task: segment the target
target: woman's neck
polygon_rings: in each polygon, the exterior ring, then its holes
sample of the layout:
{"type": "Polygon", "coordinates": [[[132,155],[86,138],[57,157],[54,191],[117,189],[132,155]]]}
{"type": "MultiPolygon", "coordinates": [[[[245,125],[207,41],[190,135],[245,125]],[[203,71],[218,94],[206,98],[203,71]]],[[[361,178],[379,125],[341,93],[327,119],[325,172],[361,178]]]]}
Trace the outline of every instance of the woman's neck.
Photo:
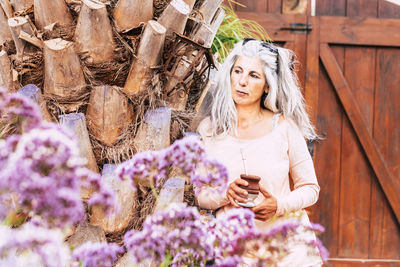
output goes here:
{"type": "Polygon", "coordinates": [[[238,128],[241,129],[245,129],[251,126],[256,124],[262,120],[264,116],[264,113],[263,109],[259,106],[236,106],[238,121],[238,128]]]}

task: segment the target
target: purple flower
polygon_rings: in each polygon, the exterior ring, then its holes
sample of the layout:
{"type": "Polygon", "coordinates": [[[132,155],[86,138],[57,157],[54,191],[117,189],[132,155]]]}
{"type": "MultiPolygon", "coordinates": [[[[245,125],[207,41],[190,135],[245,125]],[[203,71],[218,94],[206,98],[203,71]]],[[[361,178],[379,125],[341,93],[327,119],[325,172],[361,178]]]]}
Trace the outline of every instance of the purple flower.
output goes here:
{"type": "Polygon", "coordinates": [[[69,266],[70,258],[69,248],[65,245],[63,235],[60,230],[50,230],[30,223],[26,223],[21,228],[15,229],[11,229],[0,225],[0,236],[2,237],[0,241],[0,265],[3,266],[3,263],[10,261],[14,262],[12,266],[36,266],[57,267],[69,266]],[[23,265],[28,263],[31,265],[23,265]]]}
{"type": "Polygon", "coordinates": [[[201,222],[200,215],[195,207],[189,207],[184,204],[173,203],[165,210],[159,211],[148,217],[146,219],[143,225],[143,230],[138,232],[132,231],[125,234],[124,239],[125,245],[132,255],[136,263],[142,262],[148,259],[152,259],[157,265],[164,261],[167,254],[171,255],[174,260],[174,265],[186,263],[196,263],[203,266],[206,260],[211,258],[213,254],[212,244],[208,240],[207,226],[201,222]]]}
{"type": "Polygon", "coordinates": [[[21,116],[24,120],[24,129],[27,131],[39,125],[42,121],[42,116],[38,107],[37,104],[30,99],[16,93],[8,94],[6,90],[0,87],[0,116],[4,114],[10,119],[14,116],[21,116]]]}
{"type": "Polygon", "coordinates": [[[312,247],[316,247],[318,250],[321,257],[323,261],[323,262],[327,262],[329,257],[329,252],[322,243],[320,239],[316,238],[315,240],[311,240],[308,244],[309,245],[312,247]]]}
{"type": "Polygon", "coordinates": [[[82,160],[75,137],[58,125],[42,121],[37,105],[29,99],[16,93],[7,94],[4,90],[0,90],[0,110],[1,114],[15,115],[22,119],[23,127],[26,131],[21,135],[11,135],[4,140],[0,140],[0,197],[0,203],[7,207],[0,212],[1,220],[13,208],[21,208],[26,213],[31,212],[40,216],[51,226],[61,227],[78,222],[83,218],[84,210],[80,194],[80,188],[90,186],[95,193],[89,203],[102,206],[108,211],[114,206],[114,196],[113,192],[105,188],[100,181],[100,176],[86,169],[82,160]],[[16,196],[18,206],[12,207],[9,204],[10,194],[16,196]]]}
{"type": "Polygon", "coordinates": [[[112,243],[103,242],[95,243],[87,242],[82,245],[74,250],[72,257],[74,261],[74,266],[89,267],[111,267],[117,259],[117,255],[123,253],[124,249],[116,244],[112,243]]]}
{"type": "Polygon", "coordinates": [[[149,182],[155,186],[158,186],[160,181],[166,178],[169,166],[181,173],[176,174],[188,177],[195,187],[195,191],[198,192],[200,188],[206,185],[211,186],[221,193],[227,187],[228,173],[226,167],[216,161],[207,159],[203,145],[197,137],[191,136],[177,141],[168,148],[158,151],[146,151],[135,155],[132,159],[125,162],[120,165],[117,171],[118,175],[121,179],[132,179],[132,186],[136,191],[136,184],[140,181],[145,181],[149,182]]]}
{"type": "MultiPolygon", "coordinates": [[[[60,226],[78,222],[83,216],[84,211],[79,192],[79,176],[77,176],[77,170],[82,167],[78,149],[75,140],[58,126],[50,123],[46,123],[20,136],[18,143],[9,145],[9,156],[7,160],[2,162],[4,168],[0,175],[0,180],[3,188],[7,185],[8,192],[16,193],[19,204],[26,212],[32,211],[48,221],[49,225],[60,226]]],[[[13,136],[11,140],[16,140],[13,136]]],[[[7,138],[6,143],[10,143],[7,138]]]]}

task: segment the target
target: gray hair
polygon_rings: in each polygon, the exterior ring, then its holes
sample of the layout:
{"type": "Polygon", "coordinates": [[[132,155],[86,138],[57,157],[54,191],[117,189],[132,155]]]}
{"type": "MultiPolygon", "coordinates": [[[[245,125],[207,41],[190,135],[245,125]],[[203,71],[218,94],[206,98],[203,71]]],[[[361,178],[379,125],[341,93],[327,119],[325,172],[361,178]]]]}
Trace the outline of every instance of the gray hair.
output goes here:
{"type": "Polygon", "coordinates": [[[294,70],[294,61],[295,55],[293,51],[275,46],[269,43],[253,39],[246,39],[236,44],[226,59],[219,71],[216,78],[216,87],[213,91],[213,100],[209,112],[212,128],[210,133],[214,136],[229,132],[236,132],[237,120],[237,114],[235,105],[232,96],[230,78],[232,69],[236,61],[240,56],[257,57],[262,61],[267,84],[269,85],[269,92],[263,98],[262,107],[270,110],[275,113],[281,113],[286,119],[290,119],[296,123],[305,138],[309,140],[313,140],[319,138],[315,132],[314,128],[310,122],[305,106],[304,99],[301,93],[297,75],[294,70]]]}

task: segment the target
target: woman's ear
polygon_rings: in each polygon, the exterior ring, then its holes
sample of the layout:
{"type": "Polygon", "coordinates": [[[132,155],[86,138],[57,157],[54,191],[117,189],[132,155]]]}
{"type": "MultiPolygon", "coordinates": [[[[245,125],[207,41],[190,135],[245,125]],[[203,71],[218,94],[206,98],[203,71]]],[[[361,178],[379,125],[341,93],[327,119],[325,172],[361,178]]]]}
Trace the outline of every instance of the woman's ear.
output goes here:
{"type": "Polygon", "coordinates": [[[268,94],[269,92],[269,86],[266,86],[264,90],[265,94],[268,94]]]}

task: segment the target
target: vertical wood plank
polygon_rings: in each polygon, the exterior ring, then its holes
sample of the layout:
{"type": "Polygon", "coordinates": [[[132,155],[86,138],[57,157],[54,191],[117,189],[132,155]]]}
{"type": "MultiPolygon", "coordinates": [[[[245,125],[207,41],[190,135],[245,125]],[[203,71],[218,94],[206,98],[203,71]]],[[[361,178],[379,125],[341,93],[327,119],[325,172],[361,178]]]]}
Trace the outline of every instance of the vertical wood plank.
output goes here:
{"type": "Polygon", "coordinates": [[[347,0],[347,8],[346,8],[348,17],[370,17],[375,18],[377,17],[378,1],[379,0],[347,0]]]}
{"type": "Polygon", "coordinates": [[[267,13],[268,9],[268,0],[256,0],[258,1],[250,0],[242,0],[238,3],[245,5],[247,7],[242,7],[238,5],[237,6],[237,11],[246,12],[254,12],[267,13]]]}
{"type": "MultiPolygon", "coordinates": [[[[355,133],[347,117],[345,117],[342,132],[342,152],[340,204],[339,257],[368,258],[369,240],[370,209],[371,174],[373,172],[355,133]]],[[[363,117],[367,124],[370,131],[372,132],[372,125],[374,101],[375,61],[375,48],[345,47],[344,75],[361,110],[363,117]]]]}
{"type": "Polygon", "coordinates": [[[334,1],[330,0],[317,0],[316,3],[316,15],[319,16],[345,16],[346,14],[346,0],[338,0],[334,1]]]}
{"type": "Polygon", "coordinates": [[[378,17],[381,18],[394,18],[399,19],[400,17],[400,6],[393,3],[389,2],[385,0],[378,0],[378,17]]]}
{"type": "MultiPolygon", "coordinates": [[[[400,67],[400,53],[399,49],[381,48],[377,50],[376,78],[376,90],[375,105],[374,128],[374,138],[378,146],[385,158],[389,167],[392,171],[395,177],[399,177],[400,173],[399,163],[400,159],[400,112],[398,112],[400,105],[400,78],[397,74],[400,67]]],[[[370,258],[387,258],[400,259],[400,227],[396,220],[387,200],[381,189],[380,185],[374,181],[371,197],[372,201],[371,214],[371,225],[370,234],[371,238],[370,247],[370,258]]]]}
{"type": "Polygon", "coordinates": [[[268,13],[273,13],[277,14],[276,13],[280,14],[282,10],[282,0],[268,0],[268,13]]]}
{"type": "Polygon", "coordinates": [[[308,22],[312,25],[313,29],[311,33],[307,36],[306,61],[305,88],[305,98],[306,104],[309,108],[308,111],[310,116],[311,122],[315,125],[317,118],[319,87],[318,79],[319,75],[319,18],[314,16],[308,18],[308,22]]]}
{"type": "MultiPolygon", "coordinates": [[[[339,256],[343,257],[362,258],[368,258],[369,254],[369,234],[371,199],[370,200],[373,171],[353,129],[347,117],[345,116],[342,133],[342,151],[341,182],[339,246],[339,256]]],[[[364,119],[370,132],[372,132],[373,122],[374,94],[375,70],[375,48],[351,47],[345,47],[344,75],[360,108],[364,119]]],[[[352,17],[377,17],[377,0],[347,0],[347,16],[352,17]]]]}
{"type": "MultiPolygon", "coordinates": [[[[326,229],[325,233],[321,236],[321,240],[328,249],[330,253],[330,257],[338,257],[339,205],[340,185],[341,147],[343,110],[326,73],[323,67],[319,66],[320,71],[319,78],[319,90],[317,120],[317,128],[321,134],[326,138],[316,144],[315,159],[316,164],[315,166],[319,184],[321,188],[319,199],[313,209],[312,220],[323,225],[326,229]]],[[[333,49],[340,64],[343,60],[343,48],[337,47],[333,49]]]]}

